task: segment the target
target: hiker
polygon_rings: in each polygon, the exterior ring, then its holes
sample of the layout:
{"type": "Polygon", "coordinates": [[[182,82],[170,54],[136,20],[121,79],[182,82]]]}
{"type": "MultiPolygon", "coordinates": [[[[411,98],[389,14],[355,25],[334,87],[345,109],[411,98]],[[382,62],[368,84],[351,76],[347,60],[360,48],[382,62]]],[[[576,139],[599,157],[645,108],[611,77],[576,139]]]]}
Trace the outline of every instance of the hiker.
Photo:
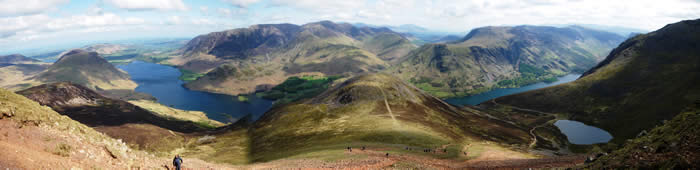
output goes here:
{"type": "Polygon", "coordinates": [[[173,165],[175,166],[176,170],[180,170],[181,169],[181,165],[183,162],[182,158],[179,155],[179,154],[175,156],[173,160],[173,165]]]}
{"type": "Polygon", "coordinates": [[[348,146],[347,149],[350,151],[348,152],[352,152],[352,148],[348,146]]]}
{"type": "Polygon", "coordinates": [[[386,157],[388,158],[389,157],[389,153],[386,153],[386,157]]]}
{"type": "Polygon", "coordinates": [[[361,150],[364,151],[366,149],[365,145],[364,147],[363,145],[361,150]]]}

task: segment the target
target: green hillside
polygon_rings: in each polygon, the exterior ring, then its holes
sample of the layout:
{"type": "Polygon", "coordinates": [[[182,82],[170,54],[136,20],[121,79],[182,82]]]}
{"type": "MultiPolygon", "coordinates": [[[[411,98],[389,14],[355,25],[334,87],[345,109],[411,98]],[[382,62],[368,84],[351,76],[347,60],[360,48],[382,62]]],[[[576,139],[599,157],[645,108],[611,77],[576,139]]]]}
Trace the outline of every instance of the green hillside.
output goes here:
{"type": "Polygon", "coordinates": [[[577,27],[567,27],[563,28],[536,26],[518,26],[514,27],[486,27],[474,29],[460,41],[444,44],[427,44],[411,52],[396,65],[391,67],[388,72],[396,75],[439,97],[463,96],[483,92],[492,88],[511,88],[542,81],[555,81],[555,77],[570,73],[581,73],[590,68],[603,59],[607,52],[623,40],[620,35],[577,27]]]}
{"type": "MultiPolygon", "coordinates": [[[[526,129],[522,129],[497,119],[490,119],[480,111],[468,108],[460,109],[445,103],[394,77],[384,74],[369,74],[352,78],[336,86],[313,98],[274,108],[257,121],[251,130],[251,156],[253,161],[266,161],[289,157],[336,157],[343,154],[341,149],[349,145],[356,147],[362,146],[377,147],[402,148],[406,147],[431,148],[447,146],[448,154],[439,157],[463,159],[460,155],[466,145],[473,144],[479,148],[489,146],[503,148],[526,148],[531,139],[526,129]],[[494,141],[489,145],[483,141],[494,141]]],[[[399,150],[390,152],[403,152],[399,150]]]]}
{"type": "Polygon", "coordinates": [[[613,50],[609,56],[597,66],[587,72],[580,78],[573,82],[543,89],[531,91],[495,99],[497,103],[506,105],[552,113],[604,129],[612,134],[614,143],[621,144],[637,135],[643,130],[647,130],[667,120],[671,119],[684,108],[700,98],[700,73],[697,69],[700,65],[700,52],[697,43],[700,38],[700,20],[689,20],[668,25],[656,31],[629,39],[613,50]],[[620,122],[628,122],[621,126],[620,122]]]}
{"type": "Polygon", "coordinates": [[[691,169],[700,166],[700,156],[697,152],[700,148],[699,138],[700,138],[700,112],[700,102],[696,102],[694,105],[687,108],[670,120],[650,130],[639,137],[627,141],[623,147],[614,151],[608,155],[603,156],[590,165],[586,165],[586,168],[597,169],[607,168],[624,169],[691,169]]]}

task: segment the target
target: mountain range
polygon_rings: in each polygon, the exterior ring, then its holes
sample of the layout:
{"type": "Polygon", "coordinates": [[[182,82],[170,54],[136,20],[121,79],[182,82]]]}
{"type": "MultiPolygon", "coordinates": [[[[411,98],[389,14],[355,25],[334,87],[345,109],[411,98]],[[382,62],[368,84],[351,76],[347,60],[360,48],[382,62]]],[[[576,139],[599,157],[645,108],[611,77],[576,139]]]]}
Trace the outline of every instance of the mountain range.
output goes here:
{"type": "Polygon", "coordinates": [[[255,25],[248,28],[244,28],[212,33],[196,37],[181,49],[182,56],[166,61],[180,68],[206,74],[202,77],[186,84],[187,88],[198,90],[236,95],[250,93],[268,88],[282,82],[290,76],[301,75],[354,75],[361,73],[377,72],[386,68],[393,62],[402,57],[415,47],[402,35],[385,28],[355,27],[349,24],[339,24],[328,21],[322,21],[303,25],[283,24],[255,25]]]}
{"type": "Polygon", "coordinates": [[[482,92],[495,87],[515,87],[536,82],[555,79],[556,76],[572,73],[581,73],[594,66],[598,62],[603,60],[604,56],[625,38],[615,34],[578,27],[570,27],[562,28],[539,26],[517,26],[515,27],[486,27],[474,29],[459,41],[448,43],[426,44],[413,51],[388,70],[388,72],[414,84],[422,89],[440,97],[463,96],[482,92]]]}

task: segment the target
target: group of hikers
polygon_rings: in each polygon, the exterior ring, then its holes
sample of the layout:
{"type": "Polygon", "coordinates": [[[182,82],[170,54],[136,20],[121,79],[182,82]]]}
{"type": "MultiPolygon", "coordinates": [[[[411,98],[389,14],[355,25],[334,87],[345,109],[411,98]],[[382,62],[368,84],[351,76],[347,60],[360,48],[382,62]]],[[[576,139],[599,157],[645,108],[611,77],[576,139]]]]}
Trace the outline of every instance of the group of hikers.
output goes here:
{"type": "MultiPolygon", "coordinates": [[[[345,149],[348,150],[350,152],[352,152],[352,147],[349,146],[345,149]]],[[[361,149],[363,151],[367,148],[364,146],[362,146],[361,149]]],[[[389,157],[389,153],[387,152],[385,155],[385,157],[389,158],[387,157],[389,157]]]]}
{"type": "MultiPolygon", "coordinates": [[[[424,151],[422,152],[428,153],[433,152],[431,153],[436,154],[438,151],[438,149],[435,149],[427,148],[422,150],[424,151]]],[[[349,145],[346,149],[347,151],[352,152],[352,147],[350,146],[349,145]]],[[[405,147],[405,151],[406,150],[412,151],[414,149],[410,147],[405,147]]],[[[443,148],[442,151],[443,153],[447,153],[449,151],[445,148],[443,148]]],[[[361,149],[363,151],[367,148],[364,146],[362,146],[361,149]]],[[[463,152],[463,153],[466,158],[467,155],[467,151],[463,152]]],[[[386,153],[385,156],[388,157],[389,157],[389,153],[386,153]]]]}

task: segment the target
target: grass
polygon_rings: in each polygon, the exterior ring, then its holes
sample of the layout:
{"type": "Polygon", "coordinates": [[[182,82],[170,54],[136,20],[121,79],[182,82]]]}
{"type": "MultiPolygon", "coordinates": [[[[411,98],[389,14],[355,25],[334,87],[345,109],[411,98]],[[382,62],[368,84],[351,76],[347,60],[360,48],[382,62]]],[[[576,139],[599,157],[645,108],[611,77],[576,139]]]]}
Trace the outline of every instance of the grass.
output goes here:
{"type": "Polygon", "coordinates": [[[622,167],[636,169],[691,169],[693,162],[697,163],[699,159],[696,154],[690,154],[683,151],[688,151],[693,152],[697,150],[698,142],[695,140],[700,136],[697,130],[700,126],[697,122],[700,122],[700,110],[697,103],[692,106],[687,108],[672,119],[659,126],[652,129],[645,135],[627,141],[623,147],[613,152],[590,165],[587,167],[594,169],[622,167]]]}
{"type": "Polygon", "coordinates": [[[214,129],[220,126],[213,125],[212,122],[213,121],[198,121],[193,123],[197,124],[195,125],[208,129],[214,129]]]}
{"type": "Polygon", "coordinates": [[[299,77],[290,77],[282,83],[274,87],[270,91],[259,93],[263,98],[273,100],[277,100],[276,104],[279,105],[296,101],[307,98],[310,98],[315,96],[326,90],[335,80],[342,78],[341,76],[330,76],[326,77],[320,76],[303,76],[299,77]]]}
{"type": "Polygon", "coordinates": [[[194,111],[182,110],[169,107],[161,104],[154,101],[146,100],[130,100],[128,102],[163,117],[170,117],[175,119],[188,121],[195,122],[196,124],[206,128],[223,126],[225,124],[215,120],[209,119],[205,113],[200,111],[194,111]]]}
{"type": "Polygon", "coordinates": [[[57,155],[65,157],[69,157],[73,149],[72,147],[64,143],[61,143],[56,146],[56,148],[51,152],[57,155]]]}
{"type": "Polygon", "coordinates": [[[428,147],[446,144],[447,140],[442,137],[434,135],[419,126],[402,125],[399,131],[391,119],[368,114],[373,109],[372,105],[349,107],[327,110],[334,115],[329,115],[323,110],[330,109],[323,105],[313,106],[301,104],[287,107],[279,112],[287,112],[270,124],[275,126],[266,126],[256,129],[253,133],[253,161],[266,161],[299,155],[303,153],[310,153],[331,150],[340,150],[349,144],[356,143],[379,143],[402,144],[419,147],[428,147]]]}
{"type": "Polygon", "coordinates": [[[243,128],[230,131],[220,135],[216,135],[212,142],[203,144],[195,144],[196,140],[192,140],[193,142],[188,143],[184,148],[175,151],[170,155],[176,154],[180,154],[184,157],[196,157],[211,162],[231,164],[237,165],[250,163],[249,155],[251,152],[249,147],[250,143],[250,138],[249,140],[247,129],[243,128]]]}
{"type": "MultiPolygon", "coordinates": [[[[0,113],[13,113],[9,119],[29,125],[33,124],[46,127],[57,130],[68,135],[80,136],[80,141],[90,145],[103,146],[115,155],[121,156],[127,153],[122,142],[109,137],[102,133],[96,131],[92,128],[71,119],[56,112],[47,106],[43,106],[38,103],[28,99],[25,97],[0,88],[0,113]]],[[[48,150],[49,152],[63,156],[69,156],[74,147],[64,143],[59,143],[55,148],[48,150]]]]}
{"type": "Polygon", "coordinates": [[[184,81],[187,82],[193,81],[198,79],[198,78],[203,76],[206,74],[200,73],[199,73],[184,69],[179,69],[182,74],[179,77],[179,79],[184,81]]]}
{"type": "Polygon", "coordinates": [[[521,63],[519,66],[519,72],[522,74],[518,77],[513,79],[504,80],[497,82],[496,88],[514,88],[539,82],[549,82],[549,83],[557,81],[556,75],[548,72],[543,69],[527,64],[521,63]]]}
{"type": "Polygon", "coordinates": [[[238,101],[243,102],[248,102],[249,100],[249,98],[248,97],[243,95],[238,95],[240,96],[237,96],[238,101]]]}
{"type": "Polygon", "coordinates": [[[422,152],[407,152],[402,149],[407,146],[414,148],[436,148],[451,143],[456,145],[448,147],[450,154],[437,156],[438,158],[451,159],[459,157],[462,144],[468,141],[480,141],[484,139],[508,141],[503,143],[526,143],[527,132],[515,129],[503,130],[503,125],[491,122],[485,118],[462,112],[446,113],[447,108],[436,101],[429,101],[419,91],[409,87],[402,81],[385,74],[377,74],[353,78],[343,83],[343,87],[325,93],[314,100],[322,103],[317,104],[297,103],[284,105],[268,112],[267,116],[258,121],[251,133],[251,161],[256,162],[262,162],[284,158],[320,155],[331,157],[351,144],[355,149],[363,145],[375,148],[379,147],[390,148],[390,154],[404,152],[418,155],[422,152]],[[335,103],[340,96],[350,98],[350,102],[344,102],[339,106],[335,104],[323,104],[327,102],[335,103]],[[390,106],[393,113],[389,112],[384,102],[382,93],[388,96],[386,101],[390,106]],[[406,96],[416,96],[416,99],[406,96]]]}

